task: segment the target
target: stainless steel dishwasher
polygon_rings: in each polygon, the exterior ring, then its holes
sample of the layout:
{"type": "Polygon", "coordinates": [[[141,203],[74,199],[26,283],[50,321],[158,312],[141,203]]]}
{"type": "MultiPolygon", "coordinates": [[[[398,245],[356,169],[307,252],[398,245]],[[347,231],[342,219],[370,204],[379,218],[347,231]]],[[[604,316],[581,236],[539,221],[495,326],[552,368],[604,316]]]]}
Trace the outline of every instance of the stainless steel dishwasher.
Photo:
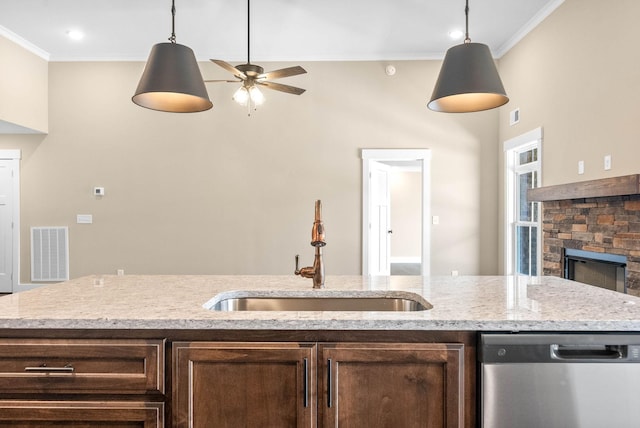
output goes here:
{"type": "Polygon", "coordinates": [[[481,334],[479,348],[480,380],[480,419],[482,428],[636,428],[640,427],[640,334],[481,334]]]}

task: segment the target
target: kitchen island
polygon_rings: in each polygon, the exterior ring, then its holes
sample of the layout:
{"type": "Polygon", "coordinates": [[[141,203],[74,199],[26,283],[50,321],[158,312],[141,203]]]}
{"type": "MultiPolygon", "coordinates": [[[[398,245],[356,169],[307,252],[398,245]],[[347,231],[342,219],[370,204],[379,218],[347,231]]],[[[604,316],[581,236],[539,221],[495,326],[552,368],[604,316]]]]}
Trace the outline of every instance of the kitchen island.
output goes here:
{"type": "Polygon", "coordinates": [[[476,423],[476,355],[477,333],[483,331],[627,332],[640,331],[640,298],[553,277],[388,277],[328,276],[325,290],[312,290],[310,281],[292,276],[122,276],[96,275],[0,297],[0,420],[54,426],[78,419],[107,426],[178,427],[237,426],[321,427],[330,426],[413,427],[474,427],[476,423]],[[395,312],[296,311],[223,312],[207,309],[221,299],[253,295],[347,297],[363,294],[416,296],[434,307],[425,311],[395,312]]]}

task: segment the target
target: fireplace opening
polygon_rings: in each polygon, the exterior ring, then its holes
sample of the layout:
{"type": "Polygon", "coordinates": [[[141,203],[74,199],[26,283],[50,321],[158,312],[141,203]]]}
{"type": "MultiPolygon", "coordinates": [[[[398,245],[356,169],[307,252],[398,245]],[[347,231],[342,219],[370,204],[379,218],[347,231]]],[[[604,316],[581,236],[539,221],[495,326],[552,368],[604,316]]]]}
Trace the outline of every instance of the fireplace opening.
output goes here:
{"type": "Polygon", "coordinates": [[[626,278],[627,257],[621,255],[610,254],[571,249],[564,249],[564,278],[624,293],[627,293],[626,278]]]}

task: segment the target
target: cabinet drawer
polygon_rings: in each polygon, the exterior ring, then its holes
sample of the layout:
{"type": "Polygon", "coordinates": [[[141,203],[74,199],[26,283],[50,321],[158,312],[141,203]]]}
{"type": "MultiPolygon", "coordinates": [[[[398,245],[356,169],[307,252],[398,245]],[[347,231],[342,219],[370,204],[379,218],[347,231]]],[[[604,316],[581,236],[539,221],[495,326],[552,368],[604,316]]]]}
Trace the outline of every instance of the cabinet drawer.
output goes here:
{"type": "Polygon", "coordinates": [[[33,427],[69,427],[73,426],[84,427],[118,428],[125,427],[152,428],[164,428],[164,403],[128,402],[105,402],[41,401],[0,401],[0,426],[33,427]]]}
{"type": "Polygon", "coordinates": [[[141,394],[153,392],[164,393],[164,340],[80,340],[0,339],[0,394],[9,393],[67,393],[90,394],[141,394]]]}

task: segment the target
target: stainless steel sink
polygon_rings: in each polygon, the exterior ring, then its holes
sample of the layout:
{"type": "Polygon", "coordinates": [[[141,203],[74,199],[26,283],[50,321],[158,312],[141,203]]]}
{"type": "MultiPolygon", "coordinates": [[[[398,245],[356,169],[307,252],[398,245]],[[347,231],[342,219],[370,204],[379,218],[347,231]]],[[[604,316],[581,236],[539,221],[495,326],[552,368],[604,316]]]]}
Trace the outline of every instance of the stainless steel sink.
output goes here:
{"type": "Polygon", "coordinates": [[[242,297],[232,297],[221,299],[213,304],[210,309],[216,311],[394,311],[398,312],[421,311],[431,309],[431,305],[423,299],[418,300],[405,297],[382,296],[356,297],[327,297],[297,296],[293,297],[253,296],[246,296],[242,297]]]}

